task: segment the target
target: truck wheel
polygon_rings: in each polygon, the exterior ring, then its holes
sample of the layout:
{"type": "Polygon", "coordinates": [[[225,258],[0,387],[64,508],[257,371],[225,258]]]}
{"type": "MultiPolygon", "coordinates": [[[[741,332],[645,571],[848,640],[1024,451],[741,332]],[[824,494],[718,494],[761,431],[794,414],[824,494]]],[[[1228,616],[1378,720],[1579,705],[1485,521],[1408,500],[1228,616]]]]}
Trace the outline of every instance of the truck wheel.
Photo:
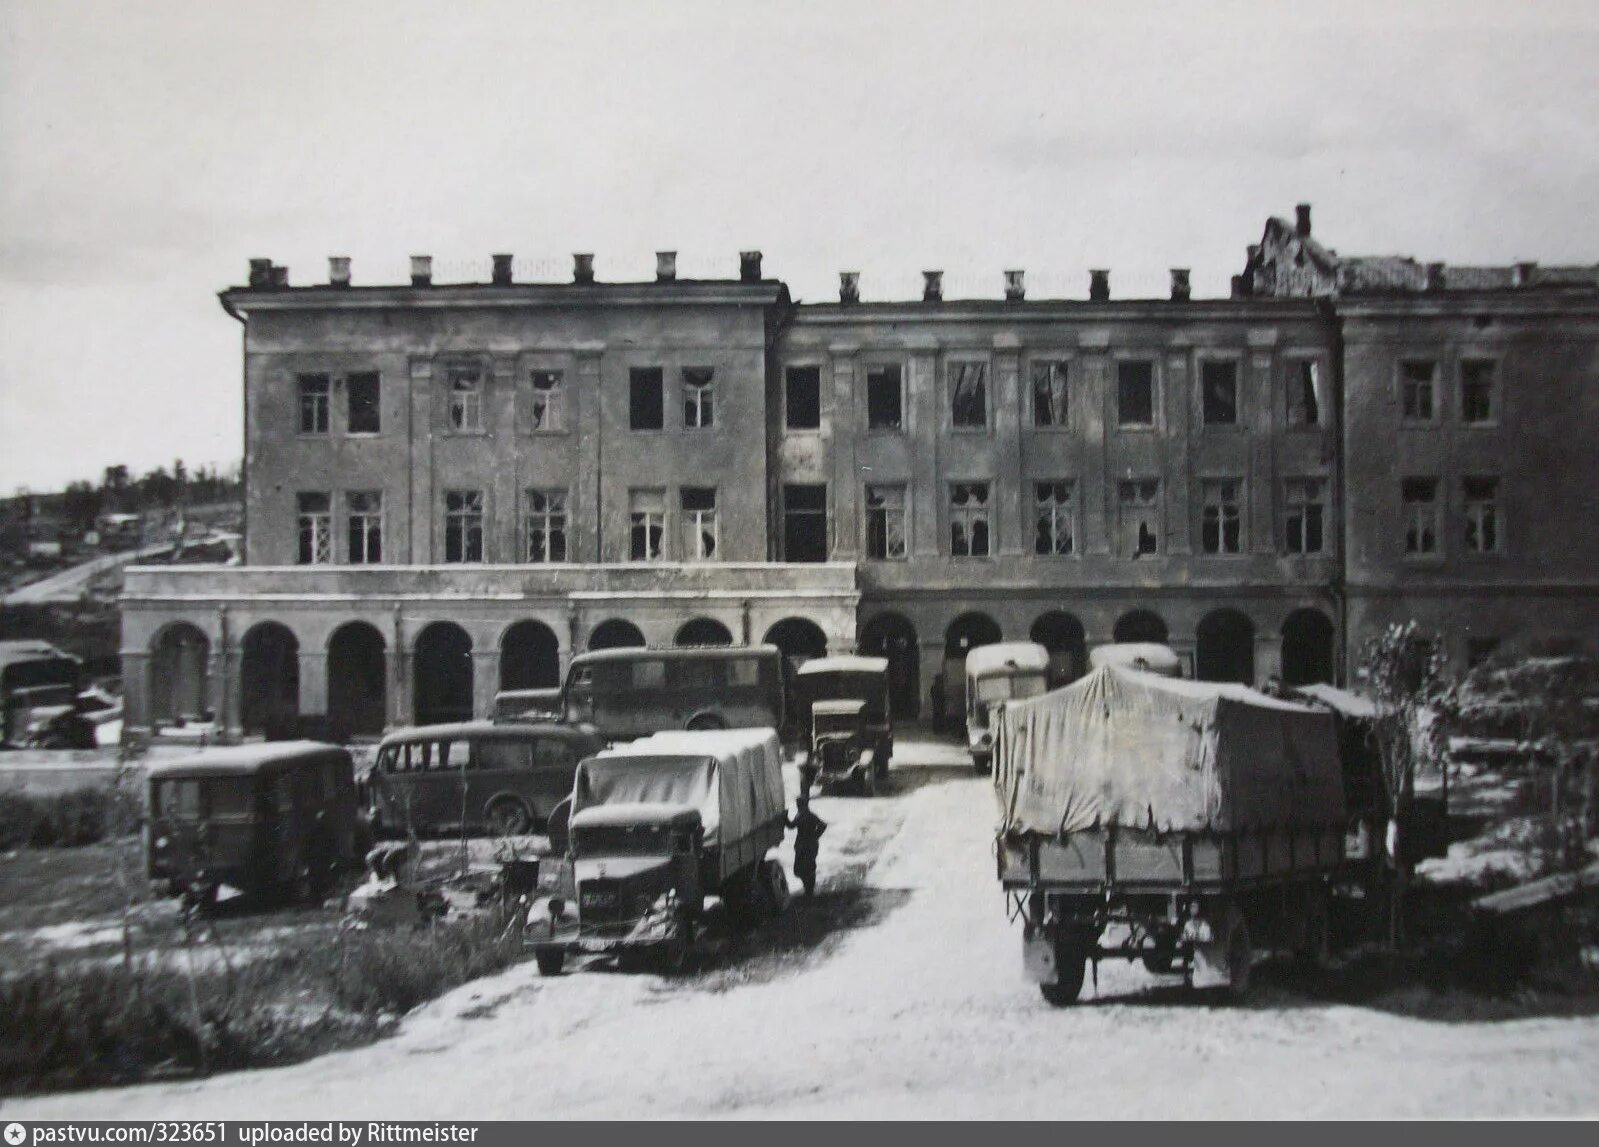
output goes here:
{"type": "Polygon", "coordinates": [[[548,976],[556,976],[561,974],[564,964],[564,951],[557,949],[541,949],[536,951],[535,956],[536,965],[541,975],[548,976]]]}
{"type": "Polygon", "coordinates": [[[989,773],[991,768],[989,760],[973,756],[973,767],[975,772],[980,775],[985,775],[989,773]]]}
{"type": "Polygon", "coordinates": [[[1146,970],[1153,974],[1162,975],[1171,974],[1176,958],[1175,935],[1163,933],[1155,937],[1155,946],[1145,950],[1142,956],[1142,963],[1146,970]]]}
{"type": "Polygon", "coordinates": [[[487,811],[487,820],[493,832],[499,836],[516,836],[525,835],[532,828],[532,818],[528,809],[521,801],[510,798],[500,798],[491,803],[487,811]]]}
{"type": "Polygon", "coordinates": [[[686,728],[691,731],[722,730],[727,728],[725,721],[716,713],[703,713],[695,716],[687,724],[686,728]]]}
{"type": "Polygon", "coordinates": [[[1055,959],[1057,978],[1056,983],[1043,983],[1039,984],[1042,997],[1051,1005],[1057,1007],[1069,1006],[1078,998],[1084,982],[1088,955],[1086,942],[1079,936],[1066,933],[1057,936],[1055,943],[1055,959]]]}

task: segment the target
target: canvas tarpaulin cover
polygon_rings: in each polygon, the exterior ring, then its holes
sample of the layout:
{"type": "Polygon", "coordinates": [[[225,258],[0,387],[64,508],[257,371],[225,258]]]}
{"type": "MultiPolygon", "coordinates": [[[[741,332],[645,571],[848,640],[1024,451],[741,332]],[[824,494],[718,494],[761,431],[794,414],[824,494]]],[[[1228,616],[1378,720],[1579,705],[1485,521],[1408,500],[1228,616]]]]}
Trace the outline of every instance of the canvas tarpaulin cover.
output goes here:
{"type": "Polygon", "coordinates": [[[1107,665],[1065,688],[1005,707],[995,743],[995,779],[1003,805],[1004,831],[1055,835],[1112,825],[1159,831],[1235,831],[1297,826],[1342,826],[1345,814],[1337,740],[1332,715],[1266,696],[1243,686],[1179,680],[1107,665]]]}
{"type": "Polygon", "coordinates": [[[581,763],[573,790],[573,817],[587,807],[624,803],[672,805],[699,810],[707,846],[714,847],[741,839],[763,824],[786,815],[781,770],[781,747],[772,729],[660,733],[606,751],[581,763]]]}

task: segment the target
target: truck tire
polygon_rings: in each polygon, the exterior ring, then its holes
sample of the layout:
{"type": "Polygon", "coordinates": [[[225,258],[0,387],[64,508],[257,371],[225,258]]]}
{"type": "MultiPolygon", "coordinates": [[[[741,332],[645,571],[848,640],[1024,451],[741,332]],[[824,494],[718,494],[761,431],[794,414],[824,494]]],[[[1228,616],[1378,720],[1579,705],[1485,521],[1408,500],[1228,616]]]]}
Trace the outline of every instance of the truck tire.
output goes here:
{"type": "Polygon", "coordinates": [[[1148,972],[1158,975],[1171,974],[1176,960],[1176,933],[1162,932],[1154,936],[1155,943],[1153,947],[1145,949],[1141,958],[1143,965],[1148,972]]]}
{"type": "Polygon", "coordinates": [[[717,713],[700,713],[691,718],[686,725],[686,729],[691,731],[722,730],[727,728],[726,721],[717,713]]]}
{"type": "Polygon", "coordinates": [[[509,797],[500,797],[491,802],[486,812],[486,818],[493,832],[498,836],[521,836],[531,831],[533,823],[532,815],[526,805],[519,800],[509,797]]]}
{"type": "Polygon", "coordinates": [[[556,976],[561,974],[564,964],[565,952],[559,949],[538,949],[535,954],[535,960],[539,973],[544,976],[556,976]]]}
{"type": "Polygon", "coordinates": [[[1055,939],[1055,959],[1057,978],[1056,983],[1039,983],[1040,991],[1046,1002],[1055,1007],[1064,1007],[1073,1004],[1080,994],[1085,978],[1088,955],[1086,938],[1075,932],[1061,932],[1055,939]]]}

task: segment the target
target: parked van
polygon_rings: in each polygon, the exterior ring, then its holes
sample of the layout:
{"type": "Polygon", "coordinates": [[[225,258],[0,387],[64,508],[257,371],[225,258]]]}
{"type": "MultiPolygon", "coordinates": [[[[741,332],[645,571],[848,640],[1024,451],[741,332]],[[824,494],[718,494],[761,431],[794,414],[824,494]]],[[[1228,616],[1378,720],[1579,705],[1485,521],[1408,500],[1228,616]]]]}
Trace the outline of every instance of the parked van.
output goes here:
{"type": "Polygon", "coordinates": [[[784,727],[784,686],[781,654],[774,645],[677,649],[624,648],[590,652],[574,657],[563,688],[561,709],[566,722],[593,724],[606,740],[628,740],[660,731],[784,727]]]}
{"type": "Polygon", "coordinates": [[[423,833],[449,826],[487,827],[499,835],[521,835],[542,826],[555,806],[570,795],[578,762],[605,747],[593,728],[552,723],[498,723],[479,721],[469,723],[423,726],[399,730],[383,738],[367,783],[370,813],[377,832],[423,833]]]}
{"type": "Polygon", "coordinates": [[[166,882],[171,893],[192,892],[204,902],[213,901],[221,883],[258,895],[286,894],[293,899],[317,901],[329,891],[341,867],[358,863],[361,853],[353,763],[345,748],[303,740],[210,749],[183,759],[150,766],[147,775],[148,816],[145,840],[148,876],[166,882]]]}
{"type": "Polygon", "coordinates": [[[987,772],[991,761],[993,740],[990,728],[990,708],[997,703],[1039,696],[1048,691],[1049,653],[1041,644],[1030,642],[1001,642],[978,647],[967,655],[965,665],[966,728],[968,744],[974,767],[980,772],[987,772]]]}

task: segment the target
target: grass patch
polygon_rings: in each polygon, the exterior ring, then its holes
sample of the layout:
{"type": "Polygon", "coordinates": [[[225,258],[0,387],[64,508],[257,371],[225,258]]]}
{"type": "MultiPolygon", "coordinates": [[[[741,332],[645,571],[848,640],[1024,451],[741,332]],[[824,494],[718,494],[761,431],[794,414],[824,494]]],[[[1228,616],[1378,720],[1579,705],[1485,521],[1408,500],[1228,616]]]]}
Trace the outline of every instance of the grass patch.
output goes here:
{"type": "Polygon", "coordinates": [[[24,847],[37,848],[74,847],[96,843],[112,835],[125,833],[138,824],[141,810],[134,798],[115,787],[87,787],[45,795],[36,795],[14,790],[0,790],[0,852],[24,847]]]}

